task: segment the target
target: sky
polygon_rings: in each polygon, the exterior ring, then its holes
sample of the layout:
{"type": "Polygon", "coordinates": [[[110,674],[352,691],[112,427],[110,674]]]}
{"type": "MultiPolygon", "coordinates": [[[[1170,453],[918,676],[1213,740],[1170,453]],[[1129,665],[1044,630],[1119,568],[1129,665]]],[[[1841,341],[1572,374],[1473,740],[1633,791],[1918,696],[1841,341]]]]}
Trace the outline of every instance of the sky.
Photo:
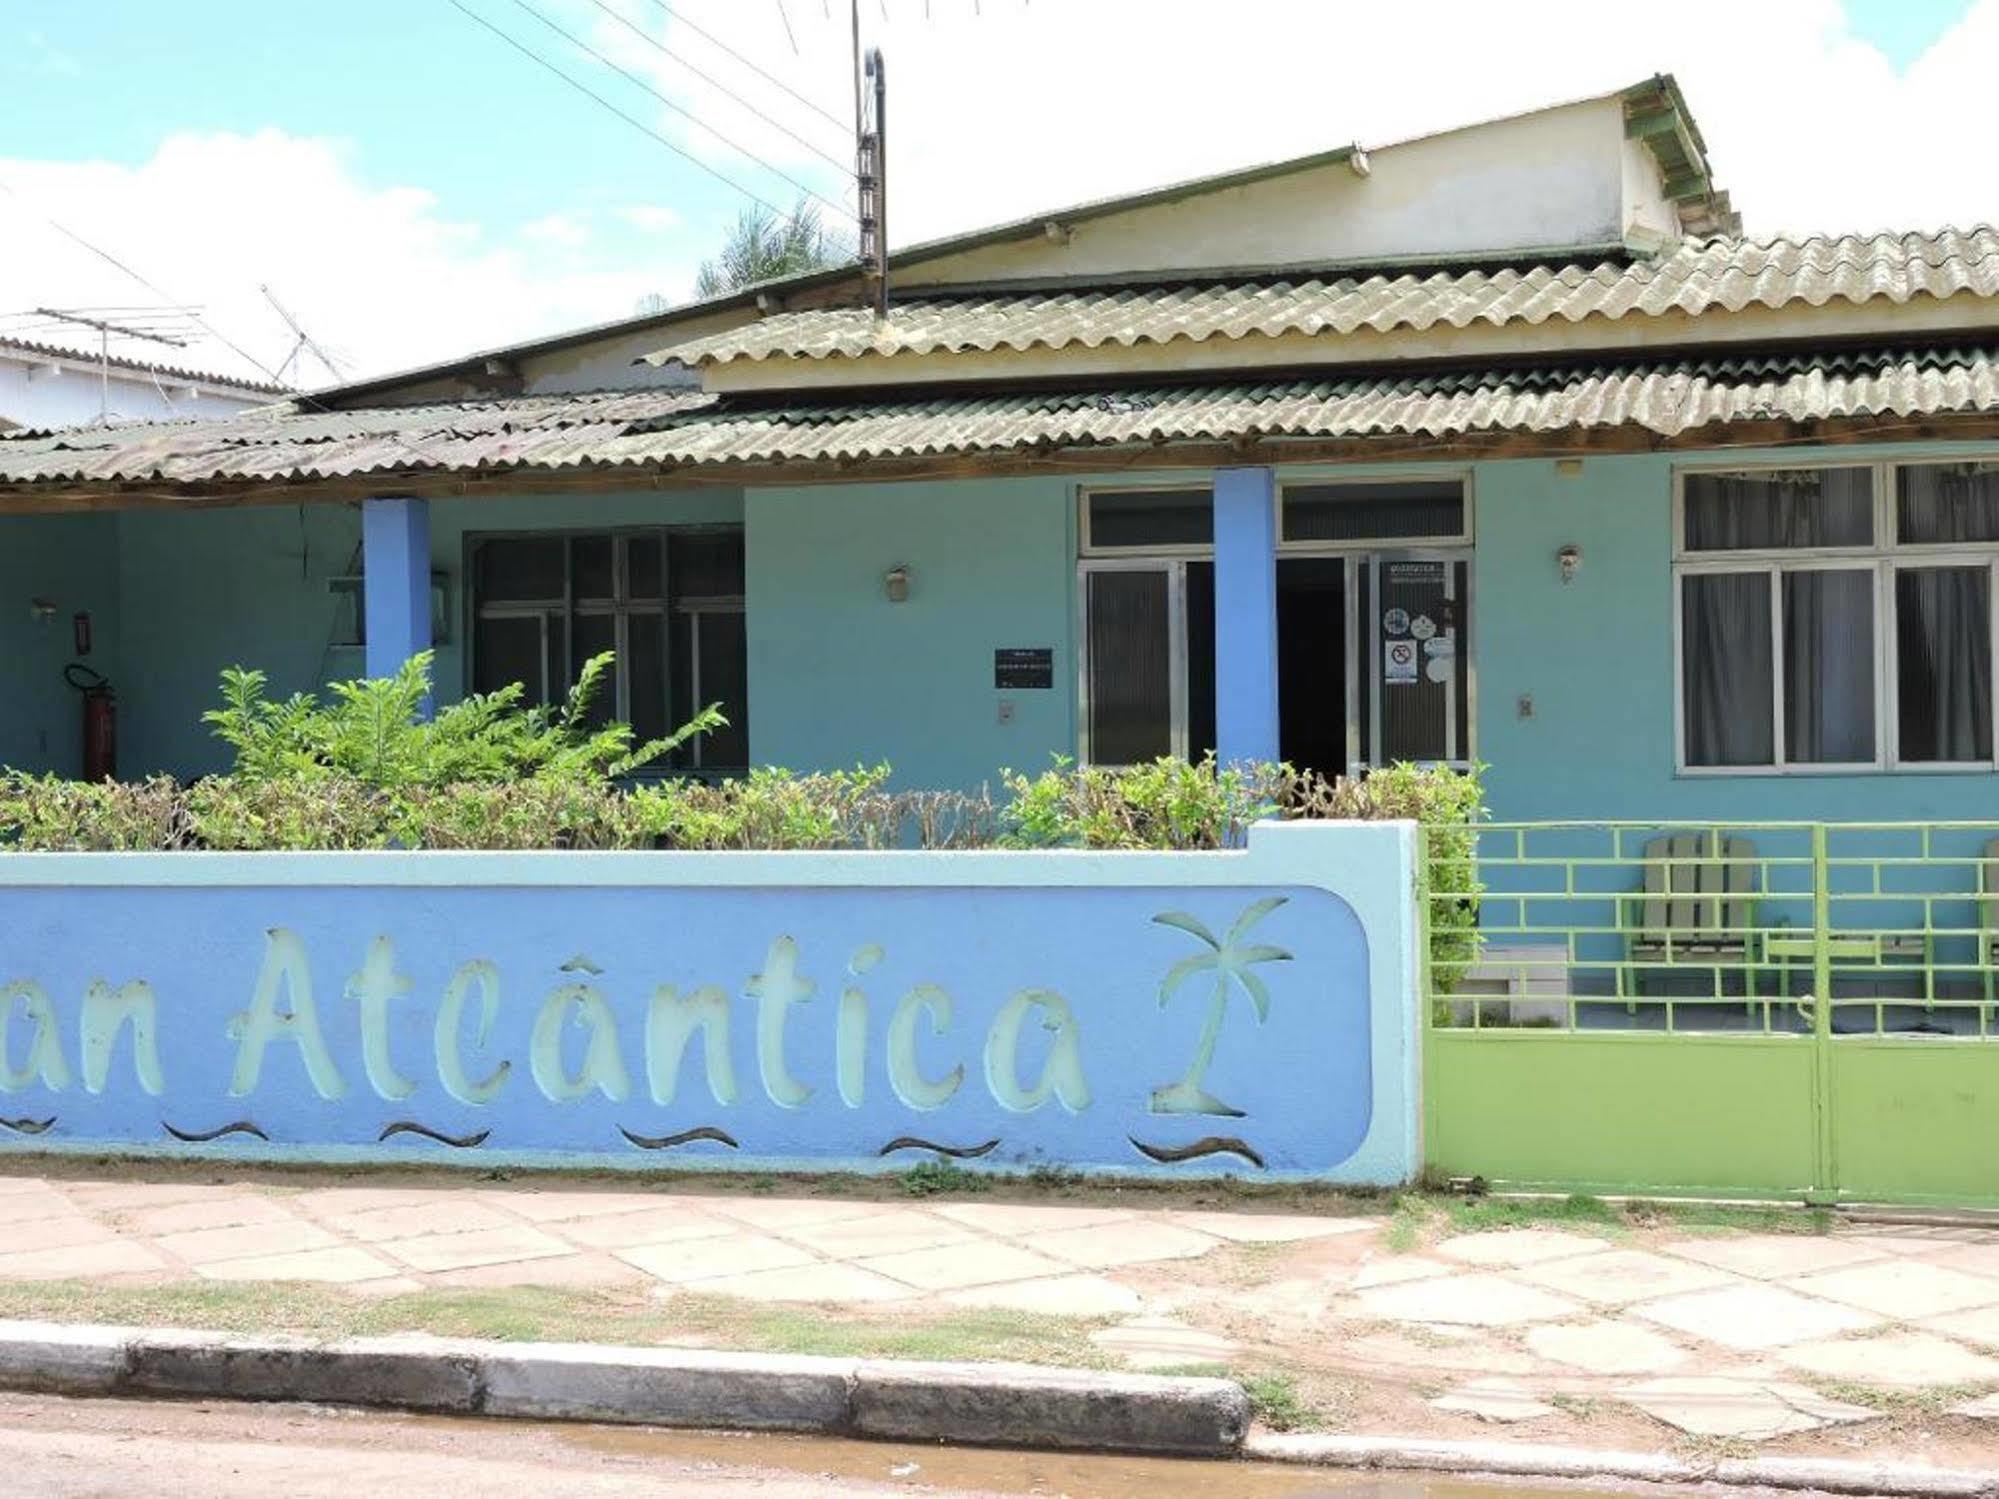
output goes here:
{"type": "MultiPolygon", "coordinates": [[[[142,0],[0,0],[0,325],[52,335],[24,314],[36,308],[198,306],[190,347],[115,346],[185,365],[329,384],[335,376],[297,344],[264,287],[351,379],[630,315],[644,297],[690,300],[696,270],[753,198],[783,210],[812,193],[829,228],[850,233],[853,82],[847,0],[142,0]],[[550,74],[557,66],[603,102],[550,74]]],[[[1366,146],[1615,89],[1664,70],[1677,74],[1750,235],[1930,228],[1999,220],[1999,179],[1986,148],[1999,53],[1999,0],[1687,0],[1670,10],[1532,0],[858,0],[864,46],[881,46],[889,67],[890,242],[898,246],[1082,201],[1356,141],[1366,146]]]]}

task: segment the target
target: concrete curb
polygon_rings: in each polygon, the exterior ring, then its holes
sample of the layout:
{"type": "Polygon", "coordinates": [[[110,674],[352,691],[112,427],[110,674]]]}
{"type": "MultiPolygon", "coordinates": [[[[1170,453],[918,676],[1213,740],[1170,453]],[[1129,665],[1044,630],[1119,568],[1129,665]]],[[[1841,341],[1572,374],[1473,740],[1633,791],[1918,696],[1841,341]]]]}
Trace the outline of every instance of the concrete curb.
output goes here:
{"type": "Polygon", "coordinates": [[[1999,1470],[1975,1471],[1941,1469],[1910,1464],[1781,1457],[1696,1461],[1659,1455],[1509,1443],[1332,1436],[1260,1434],[1247,1440],[1242,1455],[1252,1460],[1349,1469],[1420,1471],[1512,1477],[1618,1481],[1686,1485],[1705,1483],[1861,1495],[1905,1496],[1909,1499],[1995,1499],[1999,1494],[1999,1470]]]}
{"type": "Polygon", "coordinates": [[[1247,1397],[1234,1381],[1072,1371],[1013,1365],[910,1363],[686,1350],[450,1340],[417,1335],[329,1342],[191,1331],[0,1321],[0,1389],[89,1396],[157,1396],[310,1402],[468,1415],[782,1431],[824,1435],[1218,1457],[1239,1453],[1251,1419],[1247,1397]]]}

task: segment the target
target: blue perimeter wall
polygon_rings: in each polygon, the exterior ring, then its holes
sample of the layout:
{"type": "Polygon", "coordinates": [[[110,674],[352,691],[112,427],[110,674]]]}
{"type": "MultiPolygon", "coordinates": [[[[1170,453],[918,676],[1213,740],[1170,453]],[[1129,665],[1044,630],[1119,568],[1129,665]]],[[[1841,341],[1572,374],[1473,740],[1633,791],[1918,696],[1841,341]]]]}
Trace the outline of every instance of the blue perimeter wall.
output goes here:
{"type": "MultiPolygon", "coordinates": [[[[439,649],[440,694],[455,697],[463,683],[464,535],[483,530],[742,520],[746,528],[753,758],[802,770],[890,760],[903,787],[975,787],[1006,767],[1032,769],[1076,748],[1076,490],[1089,479],[1045,478],[433,501],[434,563],[452,577],[453,640],[439,649]],[[1008,646],[1054,649],[1055,688],[1002,693],[993,688],[992,651],[1008,646]],[[910,600],[889,603],[881,576],[899,562],[912,572],[910,600]]],[[[1921,819],[1986,817],[1995,803],[1990,773],[1675,777],[1670,525],[1673,466],[1694,455],[1588,457],[1574,476],[1538,459],[1476,464],[1472,665],[1477,701],[1476,753],[1488,764],[1491,808],[1500,819],[1576,818],[1921,819]],[[1584,550],[1575,582],[1560,583],[1554,553],[1566,543],[1584,550]]],[[[61,681],[73,611],[87,607],[97,620],[96,664],[120,684],[124,772],[199,772],[222,763],[199,721],[223,664],[264,665],[281,693],[360,671],[360,652],[328,649],[335,608],[324,583],[355,565],[359,513],[351,506],[0,519],[0,762],[75,770],[77,700],[61,681]],[[53,626],[30,620],[29,596],[58,604],[53,626]]],[[[1731,462],[1933,457],[1965,450],[1913,445],[1730,454],[1731,462]]],[[[1163,475],[1127,474],[1098,482],[1142,483],[1163,475]]]]}

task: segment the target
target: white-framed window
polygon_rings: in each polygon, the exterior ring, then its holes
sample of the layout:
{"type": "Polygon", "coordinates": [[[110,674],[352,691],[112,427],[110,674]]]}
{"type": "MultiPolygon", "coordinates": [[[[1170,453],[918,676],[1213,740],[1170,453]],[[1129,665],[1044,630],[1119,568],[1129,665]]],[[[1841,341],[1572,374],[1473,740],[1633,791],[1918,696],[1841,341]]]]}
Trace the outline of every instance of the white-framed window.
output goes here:
{"type": "Polygon", "coordinates": [[[1676,476],[1673,568],[1678,768],[1688,774],[1782,773],[1795,771],[1992,769],[1995,763],[1995,570],[1999,568],[1999,462],[1938,461],[1682,470],[1676,476]]]}
{"type": "MultiPolygon", "coordinates": [[[[1471,758],[1470,569],[1472,498],[1469,472],[1428,470],[1406,475],[1289,474],[1279,478],[1277,564],[1281,754],[1298,764],[1335,774],[1395,758],[1465,763],[1471,758]],[[1409,637],[1393,657],[1384,633],[1394,621],[1409,637]]],[[[1203,480],[1078,487],[1078,751],[1086,763],[1120,766],[1170,754],[1195,760],[1215,748],[1215,598],[1212,484],[1203,480]]]]}

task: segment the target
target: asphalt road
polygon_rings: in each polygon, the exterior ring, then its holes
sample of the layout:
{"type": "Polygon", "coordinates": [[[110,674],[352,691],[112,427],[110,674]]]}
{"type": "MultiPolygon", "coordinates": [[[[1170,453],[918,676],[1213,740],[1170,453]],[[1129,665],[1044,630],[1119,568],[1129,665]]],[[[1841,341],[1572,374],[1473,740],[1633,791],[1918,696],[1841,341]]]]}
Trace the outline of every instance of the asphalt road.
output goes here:
{"type": "MultiPolygon", "coordinates": [[[[433,1494],[462,1499],[695,1499],[710,1496],[803,1499],[807,1496],[1088,1496],[1092,1499],[1299,1499],[1320,1495],[1351,1499],[1545,1499],[1540,1491],[1413,1479],[1349,1478],[1253,1465],[1066,1456],[593,1426],[426,1418],[301,1406],[145,1402],[0,1395],[0,1491],[10,1499],[96,1499],[100,1496],[199,1496],[203,1499],[422,1499],[433,1494]]],[[[1562,1499],[1587,1499],[1571,1488],[1562,1499]]]]}

